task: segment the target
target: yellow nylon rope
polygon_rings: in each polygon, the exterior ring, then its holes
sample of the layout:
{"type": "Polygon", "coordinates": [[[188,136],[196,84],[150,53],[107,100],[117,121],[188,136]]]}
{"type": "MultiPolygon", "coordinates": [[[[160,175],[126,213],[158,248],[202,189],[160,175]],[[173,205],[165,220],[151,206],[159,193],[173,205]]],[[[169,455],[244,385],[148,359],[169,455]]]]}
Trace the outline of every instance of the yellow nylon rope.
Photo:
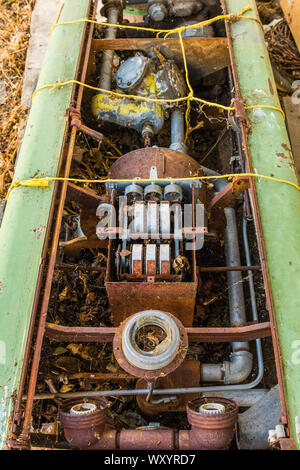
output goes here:
{"type": "Polygon", "coordinates": [[[61,177],[48,177],[34,178],[26,180],[16,180],[12,182],[6,196],[6,200],[7,200],[13,188],[21,186],[26,187],[48,187],[51,181],[64,181],[76,183],[91,183],[95,184],[118,183],[123,182],[127,183],[134,182],[159,182],[163,181],[168,182],[183,181],[206,180],[227,178],[230,179],[244,177],[251,177],[264,179],[289,185],[300,191],[300,186],[290,181],[269,176],[253,173],[234,173],[230,174],[211,176],[200,176],[176,178],[156,178],[132,179],[85,179],[61,177]]]}
{"type": "Polygon", "coordinates": [[[243,16],[245,12],[252,10],[252,6],[247,6],[238,14],[232,14],[220,15],[216,17],[198,23],[194,25],[190,25],[178,28],[172,29],[160,29],[162,30],[152,28],[144,27],[129,25],[124,25],[105,22],[101,22],[88,18],[82,18],[74,20],[67,21],[54,24],[50,30],[49,35],[51,35],[54,29],[59,26],[64,25],[76,24],[84,22],[92,23],[97,25],[114,27],[122,29],[131,29],[143,31],[154,32],[158,35],[162,33],[166,33],[165,37],[173,33],[175,33],[184,28],[183,30],[191,29],[203,26],[209,25],[215,22],[223,19],[227,19],[231,21],[234,21],[241,18],[255,21],[261,24],[261,22],[255,17],[243,16]]]}
{"type": "MultiPolygon", "coordinates": [[[[217,103],[211,102],[194,97],[194,93],[189,80],[186,56],[182,38],[182,34],[185,30],[202,27],[213,23],[220,20],[227,19],[231,21],[235,21],[239,19],[245,19],[259,21],[257,18],[250,16],[244,16],[245,13],[253,9],[251,6],[247,6],[238,14],[234,14],[220,15],[211,19],[200,22],[196,24],[181,27],[170,30],[158,30],[150,28],[101,22],[87,18],[83,18],[71,21],[61,22],[54,24],[50,31],[50,35],[57,26],[74,24],[83,22],[87,22],[105,26],[109,26],[124,29],[132,29],[144,31],[156,32],[158,37],[161,33],[165,33],[164,39],[171,34],[178,33],[183,57],[186,79],[189,91],[189,96],[176,99],[158,99],[135,95],[130,95],[106,90],[86,84],[76,80],[70,80],[59,83],[46,84],[36,89],[31,98],[34,99],[37,93],[48,88],[62,87],[71,84],[75,84],[103,93],[113,96],[153,103],[177,103],[187,101],[187,107],[185,115],[186,125],[186,132],[185,141],[187,140],[190,128],[190,117],[191,101],[195,101],[207,106],[220,108],[226,111],[235,111],[235,107],[225,106],[217,103]]],[[[247,110],[258,108],[272,109],[282,113],[284,120],[286,116],[280,107],[268,105],[253,105],[244,107],[247,110]]]]}
{"type": "MultiPolygon", "coordinates": [[[[62,87],[71,84],[75,84],[113,96],[129,98],[137,100],[155,103],[175,103],[187,101],[187,107],[185,116],[186,122],[186,140],[189,134],[190,128],[190,117],[191,101],[195,101],[205,105],[217,107],[226,111],[234,111],[235,107],[225,106],[217,103],[211,102],[195,97],[193,89],[190,83],[189,78],[186,55],[182,37],[182,33],[187,29],[205,26],[222,19],[227,19],[234,22],[238,19],[245,19],[258,21],[261,24],[257,18],[248,16],[242,16],[248,11],[253,9],[250,5],[242,10],[239,14],[233,15],[221,15],[211,19],[192,25],[186,26],[171,30],[159,30],[148,28],[99,22],[87,18],[57,23],[51,28],[50,35],[58,25],[66,25],[84,22],[88,22],[105,26],[109,26],[126,29],[131,29],[155,32],[158,34],[165,33],[165,38],[174,33],[178,33],[180,44],[182,51],[185,73],[185,77],[189,92],[188,96],[175,99],[157,99],[134,95],[129,95],[106,90],[83,83],[77,80],[70,80],[59,83],[47,84],[37,88],[33,94],[32,100],[39,91],[48,88],[62,87]]],[[[13,188],[20,186],[33,187],[48,187],[51,181],[68,181],[76,183],[90,183],[99,184],[137,181],[128,179],[111,179],[93,180],[73,178],[55,177],[45,177],[25,180],[17,180],[13,181],[6,195],[7,200],[13,188]]],[[[278,178],[252,173],[239,173],[214,176],[207,176],[183,178],[138,179],[139,182],[172,181],[207,180],[214,179],[239,177],[244,176],[265,179],[290,185],[300,191],[300,187],[296,183],[278,178]]],[[[281,108],[270,105],[253,105],[244,107],[248,110],[258,108],[272,109],[281,112],[285,119],[285,114],[281,108]]]]}

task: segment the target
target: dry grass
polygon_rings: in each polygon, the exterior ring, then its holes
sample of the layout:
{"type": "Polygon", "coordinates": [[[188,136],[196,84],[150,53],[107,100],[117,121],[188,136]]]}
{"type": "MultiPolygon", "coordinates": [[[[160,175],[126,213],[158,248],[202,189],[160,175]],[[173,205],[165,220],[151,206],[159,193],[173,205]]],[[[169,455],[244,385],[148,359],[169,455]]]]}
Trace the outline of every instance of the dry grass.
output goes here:
{"type": "Polygon", "coordinates": [[[0,122],[0,197],[4,195],[13,177],[14,163],[27,115],[27,111],[21,106],[21,99],[24,69],[27,49],[30,36],[30,25],[31,15],[35,0],[0,0],[0,113],[1,117],[0,122]]]}

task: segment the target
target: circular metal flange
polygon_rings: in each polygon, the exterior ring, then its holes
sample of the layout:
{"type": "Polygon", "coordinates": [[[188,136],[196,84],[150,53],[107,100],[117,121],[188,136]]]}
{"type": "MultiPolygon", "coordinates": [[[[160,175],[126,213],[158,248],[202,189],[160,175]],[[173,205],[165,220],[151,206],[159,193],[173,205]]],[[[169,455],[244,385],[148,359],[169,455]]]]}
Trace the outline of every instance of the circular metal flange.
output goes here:
{"type": "Polygon", "coordinates": [[[114,354],[117,361],[121,368],[135,377],[139,377],[151,382],[155,381],[159,377],[163,377],[174,371],[182,362],[186,355],[188,344],[188,340],[186,331],[181,322],[171,314],[157,310],[147,310],[149,311],[140,312],[129,317],[122,323],[114,337],[113,346],[114,354]],[[144,351],[140,349],[136,343],[135,338],[138,331],[142,328],[149,325],[157,326],[164,330],[166,337],[153,351],[144,351]]]}
{"type": "Polygon", "coordinates": [[[132,202],[139,200],[142,200],[144,195],[144,191],[143,188],[139,185],[135,183],[133,183],[126,186],[125,191],[125,196],[127,196],[131,203],[132,202]]]}
{"type": "Polygon", "coordinates": [[[81,403],[79,403],[72,406],[70,410],[70,414],[75,415],[86,415],[94,412],[97,410],[97,406],[95,403],[83,402],[81,403]]]}
{"type": "Polygon", "coordinates": [[[181,187],[177,184],[170,184],[164,188],[164,200],[166,200],[170,202],[177,200],[182,201],[183,197],[183,192],[181,187]]]}
{"type": "Polygon", "coordinates": [[[145,201],[160,201],[162,198],[163,191],[161,187],[158,185],[153,183],[147,186],[146,186],[144,191],[145,201]]]}
{"type": "Polygon", "coordinates": [[[149,63],[149,59],[141,55],[137,55],[124,61],[120,66],[115,76],[115,80],[119,88],[125,92],[134,90],[142,81],[146,73],[149,63]]]}
{"type": "Polygon", "coordinates": [[[199,408],[199,413],[209,415],[216,414],[220,414],[225,413],[226,410],[224,405],[220,403],[212,402],[210,403],[206,403],[202,404],[199,408]]]}

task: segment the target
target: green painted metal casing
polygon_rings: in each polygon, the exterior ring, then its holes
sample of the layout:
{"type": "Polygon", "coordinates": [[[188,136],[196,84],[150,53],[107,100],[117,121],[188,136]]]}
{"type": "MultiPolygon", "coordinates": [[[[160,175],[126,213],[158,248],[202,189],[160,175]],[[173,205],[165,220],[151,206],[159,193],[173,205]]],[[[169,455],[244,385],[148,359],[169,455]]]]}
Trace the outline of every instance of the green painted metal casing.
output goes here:
{"type": "MultiPolygon", "coordinates": [[[[7,203],[0,231],[0,449],[5,447],[5,441],[8,435],[14,395],[19,385],[27,337],[45,236],[53,193],[54,184],[47,188],[32,188],[20,187],[12,191],[7,203]]],[[[72,85],[61,88],[47,89],[38,93],[33,101],[24,136],[18,157],[15,172],[15,179],[26,179],[43,175],[56,176],[67,126],[67,109],[70,103],[72,85]]],[[[76,78],[79,56],[86,26],[84,23],[56,27],[52,33],[37,86],[76,78]]],[[[59,21],[67,21],[87,16],[89,12],[89,0],[64,0],[59,21]]]]}
{"type": "MultiPolygon", "coordinates": [[[[300,192],[290,186],[261,179],[256,179],[256,189],[263,234],[263,239],[269,276],[277,333],[283,368],[285,395],[288,411],[291,434],[300,450],[300,192]]],[[[257,22],[249,20],[239,20],[231,25],[234,57],[241,94],[247,105],[263,104],[267,105],[280,106],[270,62],[264,40],[262,28],[257,22]]],[[[248,143],[252,168],[254,172],[287,180],[298,183],[284,119],[280,112],[266,109],[256,109],[248,113],[251,124],[251,130],[248,136],[248,143]]],[[[225,0],[228,13],[238,13],[249,4],[253,11],[246,12],[246,16],[258,16],[255,0],[225,0]]]]}

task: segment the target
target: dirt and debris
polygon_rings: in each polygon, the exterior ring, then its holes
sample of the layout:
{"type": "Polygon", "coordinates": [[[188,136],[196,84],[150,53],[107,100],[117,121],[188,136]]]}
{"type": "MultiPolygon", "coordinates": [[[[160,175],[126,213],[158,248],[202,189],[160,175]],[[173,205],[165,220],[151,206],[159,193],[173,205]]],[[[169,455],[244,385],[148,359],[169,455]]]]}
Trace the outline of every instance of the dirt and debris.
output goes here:
{"type": "Polygon", "coordinates": [[[300,53],[295,43],[286,19],[283,19],[275,24],[266,34],[266,40],[268,44],[268,49],[272,63],[276,64],[277,68],[286,76],[293,81],[300,79],[300,53]]]}
{"type": "Polygon", "coordinates": [[[0,0],[0,7],[0,111],[1,115],[0,126],[0,197],[5,195],[13,176],[14,170],[14,164],[21,139],[27,116],[27,110],[22,106],[21,101],[23,78],[25,67],[25,61],[30,35],[30,22],[35,0],[0,0]]]}
{"type": "Polygon", "coordinates": [[[283,15],[282,10],[279,4],[278,0],[258,0],[257,5],[258,10],[261,20],[263,24],[269,24],[275,19],[281,18],[283,15]]]}

